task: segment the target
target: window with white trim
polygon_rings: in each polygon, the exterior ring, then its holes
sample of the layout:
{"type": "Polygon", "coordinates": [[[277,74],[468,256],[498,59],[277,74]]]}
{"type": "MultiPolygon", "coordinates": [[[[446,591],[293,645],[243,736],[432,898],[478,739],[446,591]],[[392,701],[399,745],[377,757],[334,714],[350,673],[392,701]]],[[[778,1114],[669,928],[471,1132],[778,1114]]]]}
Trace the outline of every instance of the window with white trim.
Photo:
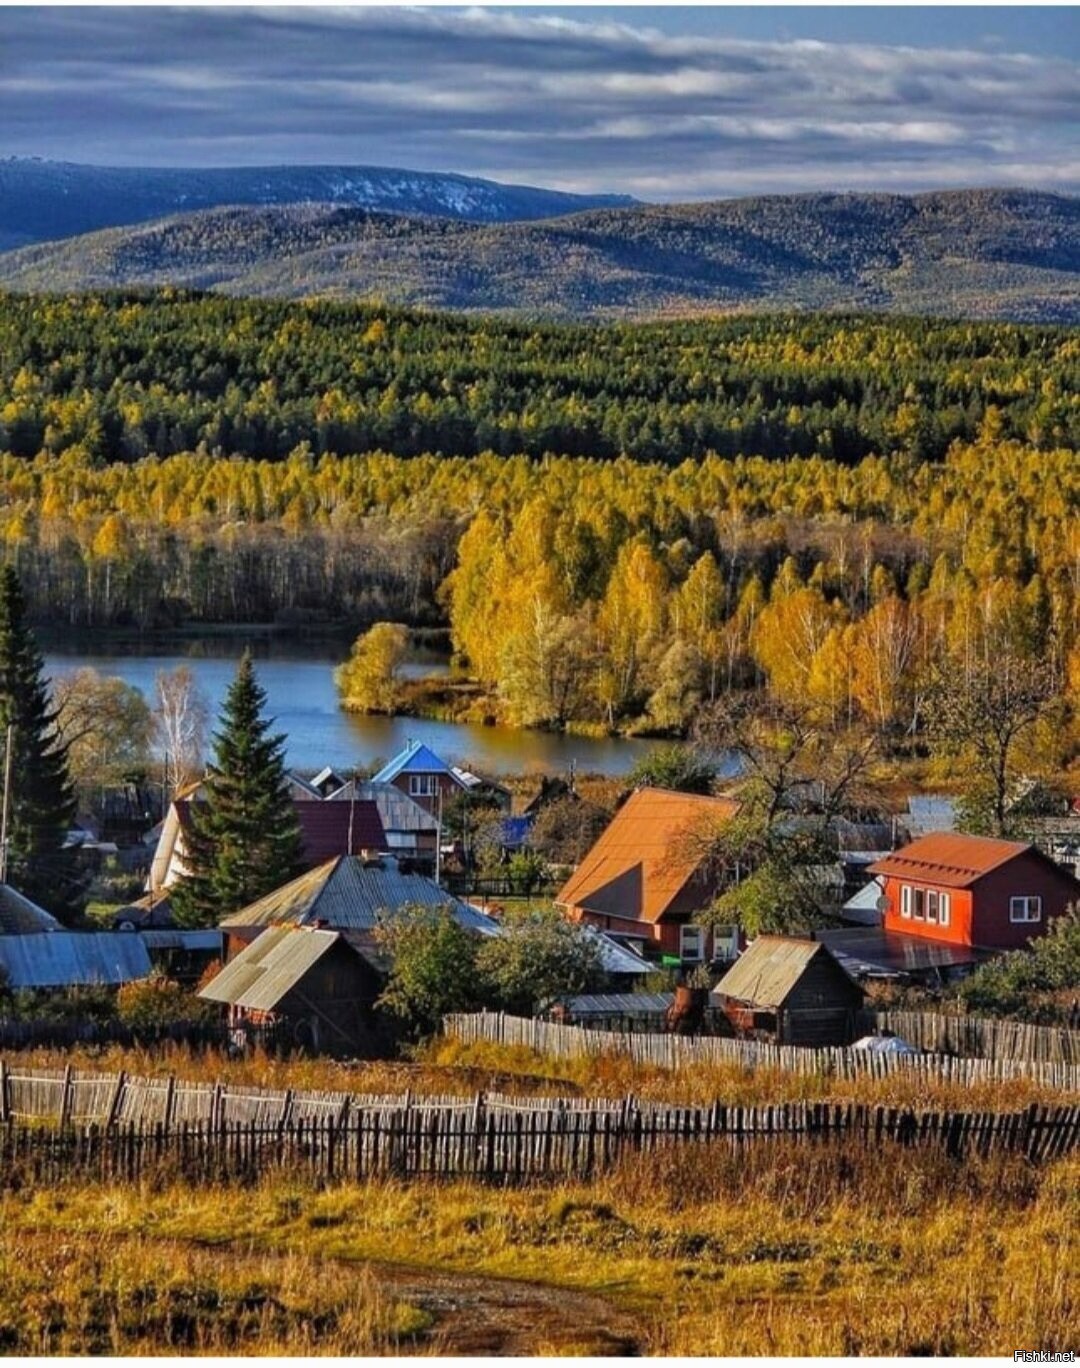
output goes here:
{"type": "Polygon", "coordinates": [[[1018,896],[1010,898],[1010,921],[1014,923],[1024,923],[1039,922],[1041,918],[1041,896],[1018,896]]]}
{"type": "Polygon", "coordinates": [[[913,891],[913,918],[921,921],[925,919],[925,890],[916,887],[913,891]]]}
{"type": "Polygon", "coordinates": [[[943,892],[939,896],[939,925],[945,927],[949,925],[951,908],[951,894],[943,892]]]}
{"type": "Polygon", "coordinates": [[[696,926],[685,925],[680,928],[680,958],[684,961],[700,962],[704,957],[704,929],[696,926]]]}
{"type": "Polygon", "coordinates": [[[901,918],[910,919],[912,914],[912,888],[906,884],[901,887],[901,918]]]}
{"type": "Polygon", "coordinates": [[[938,923],[939,917],[939,894],[934,890],[928,890],[926,894],[926,921],[929,923],[938,923]]]}
{"type": "Polygon", "coordinates": [[[409,795],[414,796],[435,796],[438,790],[438,777],[434,774],[411,774],[409,778],[409,795]]]}

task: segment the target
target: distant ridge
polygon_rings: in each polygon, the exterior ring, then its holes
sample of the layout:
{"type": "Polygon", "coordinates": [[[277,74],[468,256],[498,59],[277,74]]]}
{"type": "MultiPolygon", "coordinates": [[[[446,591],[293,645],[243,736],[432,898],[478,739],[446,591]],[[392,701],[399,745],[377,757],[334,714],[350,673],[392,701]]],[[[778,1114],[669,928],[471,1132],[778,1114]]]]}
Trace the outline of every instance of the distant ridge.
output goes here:
{"type": "Polygon", "coordinates": [[[541,188],[505,184],[455,174],[434,173],[373,166],[287,166],[219,168],[112,168],[31,158],[0,159],[0,250],[159,218],[177,212],[244,204],[337,203],[398,213],[446,216],[480,223],[551,217],[588,208],[635,203],[631,196],[570,194],[541,188]]]}
{"type": "Polygon", "coordinates": [[[166,283],[254,296],[376,298],[418,306],[560,318],[627,318],[745,310],[864,310],[1039,322],[1080,323],[1080,199],[1028,190],[963,190],[910,196],[877,194],[775,196],[704,203],[595,209],[545,221],[488,223],[388,214],[338,205],[218,208],[0,255],[0,286],[19,291],[68,291],[166,283]]]}

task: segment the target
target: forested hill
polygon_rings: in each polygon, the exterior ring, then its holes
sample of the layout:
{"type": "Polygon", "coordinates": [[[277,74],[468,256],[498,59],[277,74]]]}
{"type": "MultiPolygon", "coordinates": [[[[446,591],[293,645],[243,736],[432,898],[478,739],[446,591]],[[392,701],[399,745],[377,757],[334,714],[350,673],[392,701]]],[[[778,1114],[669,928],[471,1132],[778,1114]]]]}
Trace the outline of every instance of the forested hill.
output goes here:
{"type": "Polygon", "coordinates": [[[971,441],[985,429],[1044,448],[1080,446],[1080,410],[1074,401],[1077,335],[1061,327],[903,319],[786,315],[605,325],[514,322],[337,302],[238,299],[170,291],[56,298],[0,294],[0,449],[21,457],[74,452],[96,463],[198,451],[279,460],[304,444],[316,454],[419,453],[630,457],[673,464],[705,455],[820,456],[850,462],[886,453],[938,461],[954,440],[971,441]]]}
{"type": "Polygon", "coordinates": [[[985,190],[906,196],[878,194],[813,195],[743,199],[705,204],[592,210],[542,222],[478,223],[377,213],[334,205],[228,208],[177,216],[148,225],[107,231],[0,255],[0,284],[18,291],[69,291],[136,285],[175,284],[255,296],[375,298],[409,305],[560,318],[613,318],[756,310],[857,310],[1071,323],[1080,322],[1080,199],[1028,191],[985,190]]]}
{"type": "Polygon", "coordinates": [[[541,188],[503,184],[466,176],[371,166],[287,166],[215,168],[113,168],[35,159],[0,159],[0,249],[153,220],[172,213],[232,204],[283,205],[320,201],[413,214],[430,214],[483,222],[551,217],[595,206],[633,203],[631,196],[570,194],[541,188]]]}

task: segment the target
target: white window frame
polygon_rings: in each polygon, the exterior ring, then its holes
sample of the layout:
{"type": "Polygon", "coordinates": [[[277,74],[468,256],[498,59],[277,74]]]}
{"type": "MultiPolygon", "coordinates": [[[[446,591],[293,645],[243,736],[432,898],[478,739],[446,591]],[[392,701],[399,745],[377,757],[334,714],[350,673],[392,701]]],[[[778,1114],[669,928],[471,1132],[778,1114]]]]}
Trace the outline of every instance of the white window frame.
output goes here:
{"type": "Polygon", "coordinates": [[[917,887],[913,889],[912,902],[912,913],[913,919],[922,922],[926,921],[925,909],[926,903],[926,890],[917,887]]]}
{"type": "Polygon", "coordinates": [[[912,913],[912,890],[911,886],[906,884],[901,886],[901,905],[900,914],[903,919],[911,919],[912,913]]]}
{"type": "Polygon", "coordinates": [[[705,960],[705,928],[693,925],[682,925],[680,929],[680,959],[685,962],[700,963],[705,960]],[[695,954],[688,953],[687,942],[688,938],[692,940],[695,954]]]}
{"type": "Polygon", "coordinates": [[[942,927],[946,927],[950,924],[951,902],[951,894],[942,891],[939,895],[938,925],[942,927]]]}
{"type": "Polygon", "coordinates": [[[928,924],[939,924],[939,910],[940,898],[937,890],[927,889],[925,897],[925,919],[928,924]]]}
{"type": "Polygon", "coordinates": [[[1010,897],[1010,923],[1021,924],[1037,923],[1041,921],[1041,896],[1035,895],[1020,895],[1010,897]]]}
{"type": "Polygon", "coordinates": [[[438,791],[438,779],[435,774],[425,773],[409,775],[409,797],[434,797],[438,791]]]}

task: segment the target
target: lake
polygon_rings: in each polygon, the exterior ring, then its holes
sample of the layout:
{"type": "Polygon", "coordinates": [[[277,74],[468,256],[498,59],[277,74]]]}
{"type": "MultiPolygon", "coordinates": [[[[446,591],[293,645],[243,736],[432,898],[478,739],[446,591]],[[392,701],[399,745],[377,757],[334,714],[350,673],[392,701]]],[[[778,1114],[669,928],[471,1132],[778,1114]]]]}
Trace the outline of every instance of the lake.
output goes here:
{"type": "MultiPolygon", "coordinates": [[[[410,718],[371,717],[345,713],[339,708],[332,670],[348,653],[348,644],[316,644],[236,631],[227,633],[134,641],[101,637],[69,644],[42,634],[47,673],[51,678],[86,666],[125,680],[152,702],[156,671],[189,665],[216,718],[245,644],[251,647],[259,679],[267,694],[267,712],[287,738],[286,756],[289,766],[313,772],[329,763],[339,770],[391,758],[411,739],[422,741],[447,761],[465,762],[489,774],[528,773],[564,773],[573,761],[579,771],[624,775],[656,742],[617,738],[592,739],[542,732],[410,718]]],[[[435,658],[410,661],[406,672],[416,675],[444,672],[435,658]]]]}

